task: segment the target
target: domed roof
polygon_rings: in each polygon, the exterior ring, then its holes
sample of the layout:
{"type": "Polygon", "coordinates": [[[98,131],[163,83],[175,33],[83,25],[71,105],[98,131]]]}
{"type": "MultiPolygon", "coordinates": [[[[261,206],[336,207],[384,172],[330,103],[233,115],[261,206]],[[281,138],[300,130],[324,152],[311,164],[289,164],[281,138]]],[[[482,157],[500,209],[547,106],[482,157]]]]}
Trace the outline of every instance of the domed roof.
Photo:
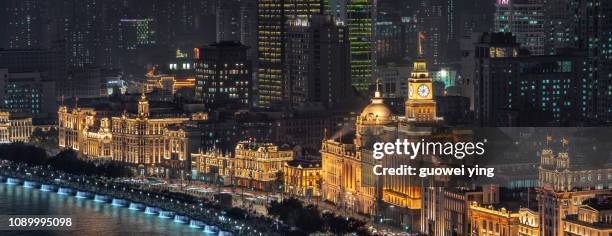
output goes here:
{"type": "Polygon", "coordinates": [[[374,98],[372,98],[371,103],[364,108],[360,114],[360,118],[364,124],[386,124],[391,121],[392,113],[391,109],[384,103],[382,99],[378,90],[378,83],[374,98]]]}

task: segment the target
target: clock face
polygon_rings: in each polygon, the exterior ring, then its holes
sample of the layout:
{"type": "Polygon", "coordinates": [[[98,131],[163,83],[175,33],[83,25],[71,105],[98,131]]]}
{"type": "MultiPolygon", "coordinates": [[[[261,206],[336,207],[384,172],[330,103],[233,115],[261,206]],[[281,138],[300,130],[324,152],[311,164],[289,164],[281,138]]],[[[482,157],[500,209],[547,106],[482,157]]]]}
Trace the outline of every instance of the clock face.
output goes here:
{"type": "Polygon", "coordinates": [[[414,93],[414,90],[412,86],[409,86],[409,97],[412,97],[414,93]]]}
{"type": "Polygon", "coordinates": [[[422,97],[427,97],[429,95],[430,91],[429,87],[425,85],[420,85],[418,88],[418,95],[422,97]]]}

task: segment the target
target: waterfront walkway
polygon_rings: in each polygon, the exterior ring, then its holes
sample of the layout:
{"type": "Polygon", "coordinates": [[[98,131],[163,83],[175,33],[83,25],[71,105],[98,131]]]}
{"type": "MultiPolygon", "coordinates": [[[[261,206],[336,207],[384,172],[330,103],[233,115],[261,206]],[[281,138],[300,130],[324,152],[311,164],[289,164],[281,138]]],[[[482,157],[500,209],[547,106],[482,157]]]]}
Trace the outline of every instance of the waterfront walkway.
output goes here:
{"type": "Polygon", "coordinates": [[[267,217],[246,212],[243,216],[238,217],[226,215],[227,208],[205,198],[195,197],[191,195],[152,188],[147,188],[143,185],[116,182],[109,179],[87,176],[77,176],[36,167],[29,167],[5,161],[0,161],[0,175],[8,177],[15,177],[24,180],[35,181],[42,184],[52,184],[58,186],[71,188],[80,191],[84,191],[96,194],[107,195],[114,198],[120,198],[128,201],[142,203],[154,207],[171,211],[218,227],[222,230],[238,235],[286,235],[288,228],[267,217]],[[276,225],[279,227],[270,227],[276,225]]]}

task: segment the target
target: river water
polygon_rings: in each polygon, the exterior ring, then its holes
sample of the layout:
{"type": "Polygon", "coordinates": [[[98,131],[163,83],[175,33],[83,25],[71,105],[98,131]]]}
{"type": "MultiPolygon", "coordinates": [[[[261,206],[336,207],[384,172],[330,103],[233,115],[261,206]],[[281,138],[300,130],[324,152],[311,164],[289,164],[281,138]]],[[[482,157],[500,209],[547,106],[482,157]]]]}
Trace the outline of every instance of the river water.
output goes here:
{"type": "Polygon", "coordinates": [[[76,235],[80,236],[99,235],[105,236],[120,235],[204,235],[201,229],[195,229],[183,224],[175,223],[170,219],[162,219],[155,215],[147,215],[140,211],[130,210],[126,207],[116,207],[109,204],[95,202],[91,199],[79,199],[72,196],[61,195],[51,192],[44,192],[37,189],[31,189],[25,188],[21,185],[8,185],[0,182],[0,215],[44,215],[51,218],[54,214],[57,217],[70,216],[75,225],[68,231],[0,231],[0,235],[76,235]]]}

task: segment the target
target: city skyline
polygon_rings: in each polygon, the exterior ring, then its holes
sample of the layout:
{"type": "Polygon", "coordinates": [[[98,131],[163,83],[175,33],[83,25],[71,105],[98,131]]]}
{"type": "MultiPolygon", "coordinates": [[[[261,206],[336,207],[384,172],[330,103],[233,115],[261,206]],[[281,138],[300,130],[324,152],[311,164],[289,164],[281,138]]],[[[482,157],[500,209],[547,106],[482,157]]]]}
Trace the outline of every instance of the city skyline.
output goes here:
{"type": "Polygon", "coordinates": [[[605,0],[130,0],[4,0],[0,2],[0,146],[0,190],[19,186],[127,208],[220,235],[302,235],[317,234],[475,236],[612,236],[612,153],[609,142],[612,108],[612,2],[605,0]],[[484,145],[484,155],[455,158],[450,153],[414,153],[413,160],[397,153],[376,157],[375,145],[396,142],[445,143],[466,148],[478,141],[484,145]],[[413,168],[431,170],[472,169],[490,171],[476,177],[451,174],[427,175],[375,174],[378,167],[393,170],[413,168]]]}

